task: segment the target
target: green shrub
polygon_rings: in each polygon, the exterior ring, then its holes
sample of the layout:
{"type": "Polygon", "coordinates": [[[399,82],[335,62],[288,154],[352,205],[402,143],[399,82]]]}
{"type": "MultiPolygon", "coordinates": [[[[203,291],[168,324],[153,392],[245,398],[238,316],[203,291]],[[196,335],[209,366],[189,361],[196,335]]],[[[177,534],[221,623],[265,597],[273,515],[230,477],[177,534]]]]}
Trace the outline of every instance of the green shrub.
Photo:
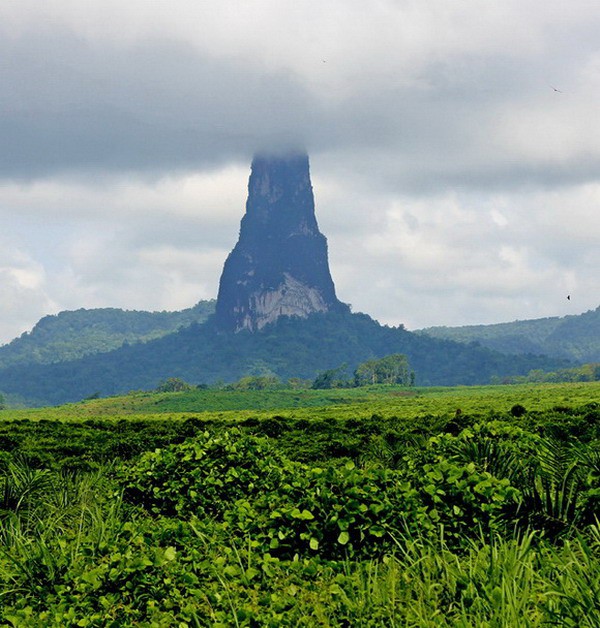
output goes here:
{"type": "Polygon", "coordinates": [[[414,486],[424,507],[423,525],[435,526],[443,525],[449,538],[454,538],[458,542],[480,532],[489,534],[515,522],[522,495],[520,488],[522,479],[526,474],[521,457],[532,454],[538,441],[534,436],[514,426],[494,422],[484,425],[478,425],[462,430],[458,435],[444,434],[430,438],[424,446],[417,446],[405,456],[403,474],[414,486]]]}
{"type": "Polygon", "coordinates": [[[145,454],[134,464],[121,472],[125,500],[140,505],[156,515],[210,517],[223,522],[237,534],[248,535],[274,556],[290,558],[297,553],[315,553],[330,558],[356,554],[366,556],[380,554],[391,547],[393,535],[401,529],[408,510],[414,508],[414,495],[408,483],[401,484],[398,474],[380,469],[359,469],[350,461],[344,466],[312,467],[284,459],[267,441],[233,432],[213,436],[206,434],[182,444],[145,454]]]}
{"type": "Polygon", "coordinates": [[[366,558],[382,555],[394,547],[394,539],[404,528],[405,522],[417,508],[414,492],[408,483],[400,483],[398,473],[377,469],[359,469],[351,461],[343,466],[313,467],[292,463],[285,465],[282,481],[273,491],[263,493],[253,500],[240,499],[226,516],[227,523],[234,529],[258,541],[259,547],[275,556],[289,559],[296,555],[318,555],[329,560],[350,556],[366,558]]]}
{"type": "Polygon", "coordinates": [[[186,392],[190,391],[195,388],[180,378],[172,377],[163,381],[156,387],[155,392],[164,392],[168,393],[175,392],[186,392]]]}
{"type": "Polygon", "coordinates": [[[220,517],[238,499],[251,497],[264,491],[274,490],[280,480],[283,458],[265,440],[243,435],[238,431],[226,431],[218,435],[211,435],[205,432],[182,443],[144,454],[132,465],[124,468],[121,475],[125,501],[139,505],[157,515],[203,516],[220,517]]]}
{"type": "Polygon", "coordinates": [[[510,414],[515,417],[520,417],[524,415],[527,411],[525,407],[520,404],[516,404],[512,406],[510,410],[510,414]]]}

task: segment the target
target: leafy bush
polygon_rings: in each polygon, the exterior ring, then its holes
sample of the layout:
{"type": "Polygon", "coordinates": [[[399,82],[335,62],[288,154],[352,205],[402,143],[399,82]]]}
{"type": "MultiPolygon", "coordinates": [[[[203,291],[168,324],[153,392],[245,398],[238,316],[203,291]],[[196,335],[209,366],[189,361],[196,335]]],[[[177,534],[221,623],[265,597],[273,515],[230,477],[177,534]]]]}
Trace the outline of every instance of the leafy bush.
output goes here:
{"type": "MultiPolygon", "coordinates": [[[[258,626],[313,625],[535,625],[600,626],[600,535],[595,518],[600,508],[600,453],[597,445],[598,407],[594,402],[577,407],[563,392],[542,411],[525,395],[519,395],[530,410],[520,418],[498,410],[477,410],[465,396],[430,413],[412,411],[414,398],[398,398],[392,408],[371,403],[360,412],[352,406],[276,414],[253,411],[233,418],[172,416],[165,420],[17,421],[0,425],[0,556],[0,624],[27,627],[221,625],[258,626]],[[114,467],[95,470],[110,454],[123,457],[114,467]]],[[[326,396],[342,404],[347,391],[327,391],[326,396]]],[[[509,408],[515,397],[512,392],[496,407],[509,408]]]]}
{"type": "Polygon", "coordinates": [[[290,463],[286,465],[283,480],[273,491],[263,493],[253,500],[240,499],[226,515],[226,520],[231,527],[257,540],[261,549],[277,557],[290,559],[297,554],[304,555],[317,554],[323,558],[334,559],[353,556],[365,558],[382,555],[394,546],[394,539],[404,528],[404,521],[416,511],[415,494],[408,483],[401,483],[397,474],[379,469],[359,469],[351,461],[344,466],[312,467],[290,463]]]}
{"type": "Polygon", "coordinates": [[[485,535],[514,524],[522,497],[522,479],[526,473],[521,460],[532,456],[538,438],[517,427],[494,422],[464,429],[457,435],[447,434],[431,437],[424,446],[417,446],[405,456],[403,473],[414,485],[424,506],[427,518],[424,522],[431,526],[443,525],[450,540],[454,538],[458,542],[473,535],[479,528],[485,535]]]}
{"type": "Polygon", "coordinates": [[[520,404],[516,404],[512,406],[510,410],[510,414],[515,417],[520,417],[524,415],[527,411],[525,407],[520,404]]]}
{"type": "Polygon", "coordinates": [[[408,510],[413,508],[413,494],[408,483],[401,484],[397,474],[379,469],[362,470],[349,461],[345,466],[312,467],[287,460],[262,439],[242,435],[237,431],[213,436],[206,433],[196,439],[142,456],[134,465],[123,472],[124,498],[131,503],[140,504],[156,515],[211,517],[226,522],[229,527],[258,541],[263,549],[277,556],[291,558],[294,554],[319,551],[320,555],[332,558],[348,554],[373,555],[390,548],[391,538],[387,532],[396,533],[401,529],[408,510]]]}
{"type": "Polygon", "coordinates": [[[211,435],[207,431],[179,445],[175,445],[144,454],[130,468],[126,467],[122,473],[125,500],[142,506],[154,514],[167,515],[220,517],[237,500],[275,489],[280,480],[284,463],[282,457],[265,441],[254,437],[242,435],[239,431],[227,431],[217,435],[211,435]]]}

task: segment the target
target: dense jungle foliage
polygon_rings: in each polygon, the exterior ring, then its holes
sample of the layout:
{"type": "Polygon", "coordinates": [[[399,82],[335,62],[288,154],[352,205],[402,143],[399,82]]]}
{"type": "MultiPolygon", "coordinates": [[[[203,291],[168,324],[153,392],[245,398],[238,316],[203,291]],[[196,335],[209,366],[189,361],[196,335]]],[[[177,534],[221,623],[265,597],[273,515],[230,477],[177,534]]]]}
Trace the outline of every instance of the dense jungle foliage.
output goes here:
{"type": "Polygon", "coordinates": [[[445,389],[409,389],[395,385],[329,390],[188,390],[94,400],[57,408],[0,412],[0,624],[16,626],[474,626],[599,626],[600,617],[600,384],[599,383],[445,389]]]}
{"type": "Polygon", "coordinates": [[[237,381],[245,375],[272,374],[284,381],[293,378],[314,379],[319,372],[347,364],[351,372],[361,363],[395,353],[406,355],[418,385],[486,384],[493,376],[526,375],[531,369],[554,370],[566,366],[564,361],[531,355],[508,356],[477,346],[436,339],[381,325],[366,315],[343,313],[313,314],[305,319],[284,317],[258,332],[223,333],[217,330],[210,320],[203,324],[193,324],[179,331],[148,342],[128,345],[114,351],[86,356],[78,360],[45,365],[31,364],[0,369],[0,390],[14,402],[19,399],[27,405],[48,405],[80,400],[96,393],[102,396],[120,394],[136,389],[152,389],[169,377],[177,377],[195,385],[237,381]]]}

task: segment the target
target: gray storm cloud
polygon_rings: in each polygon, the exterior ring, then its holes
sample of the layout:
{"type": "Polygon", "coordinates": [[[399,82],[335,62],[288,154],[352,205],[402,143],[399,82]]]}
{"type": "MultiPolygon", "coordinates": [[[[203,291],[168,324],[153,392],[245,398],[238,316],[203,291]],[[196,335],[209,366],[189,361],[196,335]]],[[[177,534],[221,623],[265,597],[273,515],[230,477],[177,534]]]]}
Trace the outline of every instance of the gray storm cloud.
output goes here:
{"type": "Polygon", "coordinates": [[[96,170],[105,171],[152,171],[159,172],[214,167],[240,155],[247,157],[259,142],[296,143],[306,130],[301,125],[311,108],[303,88],[285,74],[263,74],[244,62],[236,64],[204,56],[184,44],[158,39],[127,48],[96,47],[70,33],[36,33],[12,41],[5,39],[0,44],[0,56],[8,60],[0,73],[0,87],[4,95],[0,123],[4,146],[0,156],[0,175],[6,178],[37,178],[59,173],[96,170]]]}
{"type": "MultiPolygon", "coordinates": [[[[421,191],[436,186],[507,186],[534,183],[549,185],[594,179],[600,166],[597,143],[598,127],[584,115],[592,106],[583,89],[593,81],[600,88],[595,43],[585,37],[590,25],[576,23],[582,33],[577,46],[569,45],[558,23],[539,24],[525,11],[498,17],[501,27],[489,43],[468,30],[470,20],[479,15],[483,32],[493,27],[474,9],[466,13],[467,21],[461,28],[452,14],[414,11],[415,42],[402,43],[407,28],[400,21],[407,11],[394,11],[391,1],[382,12],[399,30],[396,43],[388,25],[381,22],[383,45],[377,42],[377,32],[367,33],[360,29],[359,15],[352,9],[336,36],[340,43],[335,54],[324,60],[308,51],[295,51],[293,33],[290,42],[281,41],[280,64],[269,63],[268,49],[253,50],[244,40],[227,54],[217,46],[211,49],[180,38],[168,29],[131,42],[85,37],[66,24],[36,25],[0,40],[2,104],[0,122],[4,148],[0,153],[0,177],[31,178],[88,170],[155,172],[211,168],[235,159],[248,159],[256,149],[304,145],[313,153],[333,152],[341,161],[367,155],[372,166],[361,170],[421,191]],[[350,48],[348,38],[360,32],[367,45],[350,48]],[[526,38],[518,17],[530,20],[530,38],[526,38]],[[506,30],[519,25],[512,48],[506,30]],[[552,91],[551,84],[563,87],[564,93],[552,91]]],[[[277,34],[277,24],[258,21],[257,31],[277,34]]]]}

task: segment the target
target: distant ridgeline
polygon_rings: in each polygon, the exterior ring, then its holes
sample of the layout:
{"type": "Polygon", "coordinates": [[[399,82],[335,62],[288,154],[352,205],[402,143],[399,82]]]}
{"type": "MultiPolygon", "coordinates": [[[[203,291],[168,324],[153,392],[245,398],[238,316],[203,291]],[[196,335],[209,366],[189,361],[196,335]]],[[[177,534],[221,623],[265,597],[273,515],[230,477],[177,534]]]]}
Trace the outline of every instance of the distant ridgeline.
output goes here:
{"type": "Polygon", "coordinates": [[[174,332],[195,322],[200,323],[206,321],[215,310],[215,300],[200,302],[191,308],[175,312],[166,312],[126,311],[115,308],[81,309],[74,311],[66,311],[42,318],[29,333],[25,333],[8,344],[0,347],[0,369],[20,364],[47,364],[78,359],[86,355],[111,351],[129,343],[146,342],[174,332]]]}
{"type": "Polygon", "coordinates": [[[600,363],[600,307],[582,314],[496,324],[455,327],[432,327],[417,331],[432,337],[466,343],[478,342],[483,346],[505,353],[521,354],[525,353],[544,354],[553,357],[566,358],[581,363],[600,363]]]}
{"type": "Polygon", "coordinates": [[[221,277],[217,302],[204,302],[180,313],[129,313],[118,310],[81,310],[43,319],[31,332],[0,349],[0,392],[31,405],[59,404],[98,394],[103,396],[156,387],[158,383],[174,376],[196,384],[234,381],[246,375],[269,374],[285,380],[294,377],[313,379],[320,372],[346,364],[351,372],[360,363],[391,354],[405,354],[417,385],[448,385],[488,383],[492,377],[523,375],[533,369],[554,370],[568,365],[565,360],[529,355],[508,356],[487,347],[435,338],[380,324],[364,314],[352,314],[349,307],[337,299],[328,264],[326,239],[317,227],[307,155],[298,153],[286,156],[257,156],[252,164],[245,215],[241,223],[239,241],[227,259],[221,277]],[[99,317],[113,320],[111,324],[98,324],[99,317]]]}

